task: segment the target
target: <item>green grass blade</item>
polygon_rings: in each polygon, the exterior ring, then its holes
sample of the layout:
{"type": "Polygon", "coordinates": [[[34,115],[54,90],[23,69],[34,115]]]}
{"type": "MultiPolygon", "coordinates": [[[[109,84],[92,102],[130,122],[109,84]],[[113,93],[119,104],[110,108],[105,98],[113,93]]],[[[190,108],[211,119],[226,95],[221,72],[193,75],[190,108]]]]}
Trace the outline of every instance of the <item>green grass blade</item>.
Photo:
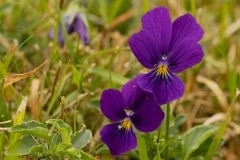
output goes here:
{"type": "Polygon", "coordinates": [[[234,100],[233,100],[231,105],[228,109],[225,120],[223,122],[220,127],[219,131],[211,144],[207,153],[205,157],[205,160],[212,160],[215,153],[215,152],[219,146],[219,145],[224,134],[228,123],[231,121],[232,114],[234,107],[235,102],[236,102],[239,95],[240,95],[240,91],[237,90],[234,100]]]}
{"type": "Polygon", "coordinates": [[[149,0],[142,0],[142,5],[143,13],[147,12],[150,8],[149,0]]]}
{"type": "Polygon", "coordinates": [[[148,160],[147,152],[146,148],[145,139],[140,135],[137,136],[138,148],[140,160],[148,160]]]}
{"type": "Polygon", "coordinates": [[[125,84],[129,79],[121,75],[114,73],[109,74],[110,71],[106,70],[102,68],[96,67],[95,66],[92,70],[93,73],[100,76],[105,78],[107,79],[111,78],[110,81],[113,82],[117,83],[121,85],[125,84]]]}
{"type": "Polygon", "coordinates": [[[190,2],[191,12],[193,16],[196,16],[196,4],[195,0],[190,0],[190,2]]]}
{"type": "Polygon", "coordinates": [[[77,63],[78,59],[77,52],[74,52],[73,46],[71,41],[70,40],[67,32],[66,27],[63,21],[63,20],[62,16],[63,17],[61,10],[60,11],[58,4],[56,8],[57,12],[59,21],[63,32],[64,38],[65,41],[68,49],[69,49],[70,55],[74,63],[77,63]]]}
{"type": "Polygon", "coordinates": [[[49,115],[51,111],[52,110],[54,105],[59,97],[62,90],[67,79],[68,79],[68,75],[66,75],[67,70],[68,66],[67,64],[66,66],[62,75],[62,76],[59,81],[56,85],[55,90],[54,88],[53,94],[48,106],[47,111],[47,115],[49,115]]]}

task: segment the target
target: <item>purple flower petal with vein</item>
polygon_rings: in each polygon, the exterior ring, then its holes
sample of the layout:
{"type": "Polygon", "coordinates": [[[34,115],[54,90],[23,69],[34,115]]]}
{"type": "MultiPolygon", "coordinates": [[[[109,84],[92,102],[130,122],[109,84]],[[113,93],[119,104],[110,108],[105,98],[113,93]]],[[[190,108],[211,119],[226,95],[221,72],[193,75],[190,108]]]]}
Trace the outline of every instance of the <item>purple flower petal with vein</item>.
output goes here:
{"type": "Polygon", "coordinates": [[[102,141],[107,145],[111,153],[115,156],[117,156],[123,153],[131,150],[136,148],[137,144],[137,139],[135,134],[133,130],[133,126],[140,131],[145,132],[151,132],[158,128],[164,117],[164,113],[158,105],[151,93],[144,91],[137,85],[137,77],[127,83],[123,86],[121,91],[113,89],[109,89],[104,91],[101,97],[100,103],[100,107],[102,112],[106,117],[114,122],[103,127],[100,133],[102,141]]]}
{"type": "MultiPolygon", "coordinates": [[[[88,30],[83,20],[82,19],[80,14],[76,14],[72,22],[69,22],[70,18],[70,16],[63,16],[63,21],[66,28],[66,30],[68,34],[73,34],[71,33],[76,32],[78,34],[84,45],[89,45],[89,35],[88,30]]],[[[63,31],[61,25],[60,25],[58,29],[58,43],[59,43],[61,47],[63,47],[65,42],[64,41],[64,36],[63,31]]],[[[48,35],[50,39],[53,40],[54,36],[54,32],[52,29],[48,35]]]]}
{"type": "Polygon", "coordinates": [[[201,61],[204,55],[202,47],[198,42],[202,37],[204,32],[200,25],[196,21],[192,15],[186,14],[178,18],[172,23],[167,8],[163,7],[158,7],[148,12],[142,16],[142,28],[139,32],[132,35],[129,40],[130,47],[137,60],[146,68],[150,69],[149,73],[140,75],[137,82],[140,87],[144,90],[153,93],[159,104],[165,104],[171,101],[182,97],[185,87],[183,82],[175,74],[183,71],[195,65],[201,61]]]}

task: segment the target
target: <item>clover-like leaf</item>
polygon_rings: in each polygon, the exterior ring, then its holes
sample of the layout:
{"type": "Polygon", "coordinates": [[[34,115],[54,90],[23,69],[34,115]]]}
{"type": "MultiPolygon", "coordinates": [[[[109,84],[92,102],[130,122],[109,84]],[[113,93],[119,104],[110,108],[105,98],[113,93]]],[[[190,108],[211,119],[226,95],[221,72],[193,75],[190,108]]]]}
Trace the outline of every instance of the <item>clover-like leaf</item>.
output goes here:
{"type": "Polygon", "coordinates": [[[78,149],[81,149],[89,143],[92,139],[92,132],[89,130],[85,128],[87,127],[83,126],[79,132],[77,132],[72,136],[71,141],[72,145],[78,149]]]}
{"type": "Polygon", "coordinates": [[[49,135],[49,131],[45,124],[32,120],[34,121],[28,121],[23,123],[19,125],[13,126],[11,130],[11,132],[16,133],[28,134],[34,136],[42,138],[49,142],[51,141],[52,137],[53,136],[49,135]]]}
{"type": "Polygon", "coordinates": [[[182,142],[182,154],[184,158],[184,160],[188,160],[190,155],[196,150],[197,150],[202,143],[215,133],[218,129],[218,127],[212,126],[200,125],[198,126],[197,126],[188,131],[183,137],[182,142]]]}

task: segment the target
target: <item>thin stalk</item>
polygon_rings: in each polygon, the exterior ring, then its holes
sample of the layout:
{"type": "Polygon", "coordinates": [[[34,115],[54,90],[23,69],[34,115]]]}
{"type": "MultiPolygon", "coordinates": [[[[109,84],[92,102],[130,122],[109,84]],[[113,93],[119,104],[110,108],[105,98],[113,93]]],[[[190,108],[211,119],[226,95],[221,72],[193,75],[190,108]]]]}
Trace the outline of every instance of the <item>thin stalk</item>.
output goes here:
{"type": "Polygon", "coordinates": [[[160,141],[159,143],[160,135],[160,129],[159,127],[159,132],[157,142],[156,148],[157,154],[157,160],[161,160],[161,158],[159,150],[159,145],[160,141]]]}
{"type": "Polygon", "coordinates": [[[63,9],[64,0],[60,0],[59,7],[61,9],[63,9]]]}
{"type": "Polygon", "coordinates": [[[138,133],[137,140],[138,144],[138,148],[140,160],[148,160],[147,152],[146,147],[145,141],[144,137],[143,137],[139,134],[138,133]]]}
{"type": "Polygon", "coordinates": [[[168,103],[166,107],[167,107],[166,110],[166,131],[165,140],[166,144],[165,153],[165,159],[168,160],[168,154],[169,150],[168,147],[169,133],[170,118],[170,104],[168,103]]]}
{"type": "Polygon", "coordinates": [[[3,156],[4,151],[3,153],[4,149],[4,139],[5,131],[2,131],[0,134],[0,158],[3,158],[4,154],[3,156]]]}
{"type": "Polygon", "coordinates": [[[205,157],[205,160],[211,160],[214,155],[215,152],[219,146],[219,145],[224,134],[228,123],[231,121],[232,114],[234,107],[235,102],[237,101],[237,97],[240,95],[240,91],[238,90],[237,89],[236,95],[229,108],[227,112],[226,117],[222,124],[221,123],[220,129],[215,138],[214,138],[212,143],[211,144],[205,157]]]}
{"type": "Polygon", "coordinates": [[[157,160],[161,160],[161,158],[159,150],[159,143],[158,143],[156,148],[157,150],[157,160]]]}
{"type": "Polygon", "coordinates": [[[196,4],[195,0],[190,0],[190,2],[191,12],[193,16],[196,16],[196,4]]]}

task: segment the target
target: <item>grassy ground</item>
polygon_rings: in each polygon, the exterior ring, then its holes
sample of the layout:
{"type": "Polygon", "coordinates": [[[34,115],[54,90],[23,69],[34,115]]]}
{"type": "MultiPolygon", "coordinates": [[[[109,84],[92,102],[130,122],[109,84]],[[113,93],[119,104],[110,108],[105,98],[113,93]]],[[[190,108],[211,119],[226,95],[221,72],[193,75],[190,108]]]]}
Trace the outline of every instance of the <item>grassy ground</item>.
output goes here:
{"type": "MultiPolygon", "coordinates": [[[[36,120],[43,122],[51,118],[56,118],[60,115],[65,122],[72,126],[74,131],[79,130],[83,124],[92,131],[93,140],[85,149],[90,155],[97,156],[102,144],[99,137],[99,131],[106,122],[99,109],[99,99],[103,90],[109,88],[118,88],[129,79],[140,73],[145,71],[133,56],[128,45],[128,39],[133,33],[138,31],[141,27],[140,16],[148,10],[157,6],[167,6],[173,19],[188,12],[194,15],[205,31],[204,37],[201,41],[205,53],[204,60],[196,66],[180,75],[186,85],[186,91],[184,97],[174,102],[172,106],[174,115],[186,115],[187,119],[180,127],[181,134],[199,124],[218,124],[222,122],[240,84],[240,2],[236,0],[216,0],[212,1],[200,0],[177,1],[173,0],[164,1],[132,0],[118,0],[114,1],[106,0],[99,1],[91,0],[82,1],[81,11],[85,14],[89,24],[90,40],[90,46],[84,46],[76,33],[66,37],[66,45],[62,48],[58,45],[56,40],[50,41],[47,35],[52,28],[57,29],[59,16],[62,12],[57,9],[59,5],[64,12],[70,1],[63,1],[47,0],[35,1],[23,0],[19,1],[7,0],[0,0],[0,71],[0,82],[2,89],[0,100],[0,122],[4,122],[12,119],[16,113],[23,97],[27,97],[27,109],[23,121],[36,120]],[[26,75],[20,75],[20,79],[11,85],[4,87],[3,82],[4,77],[14,74],[21,74],[31,72],[26,75]],[[40,69],[36,67],[47,61],[40,69]]],[[[240,103],[239,98],[234,105],[234,110],[231,116],[231,120],[224,135],[224,142],[220,149],[221,159],[236,160],[240,157],[240,103]]],[[[1,142],[0,151],[6,150],[9,140],[9,133],[5,130],[12,126],[12,122],[0,124],[1,142]]],[[[123,160],[128,158],[124,155],[123,160]]]]}

